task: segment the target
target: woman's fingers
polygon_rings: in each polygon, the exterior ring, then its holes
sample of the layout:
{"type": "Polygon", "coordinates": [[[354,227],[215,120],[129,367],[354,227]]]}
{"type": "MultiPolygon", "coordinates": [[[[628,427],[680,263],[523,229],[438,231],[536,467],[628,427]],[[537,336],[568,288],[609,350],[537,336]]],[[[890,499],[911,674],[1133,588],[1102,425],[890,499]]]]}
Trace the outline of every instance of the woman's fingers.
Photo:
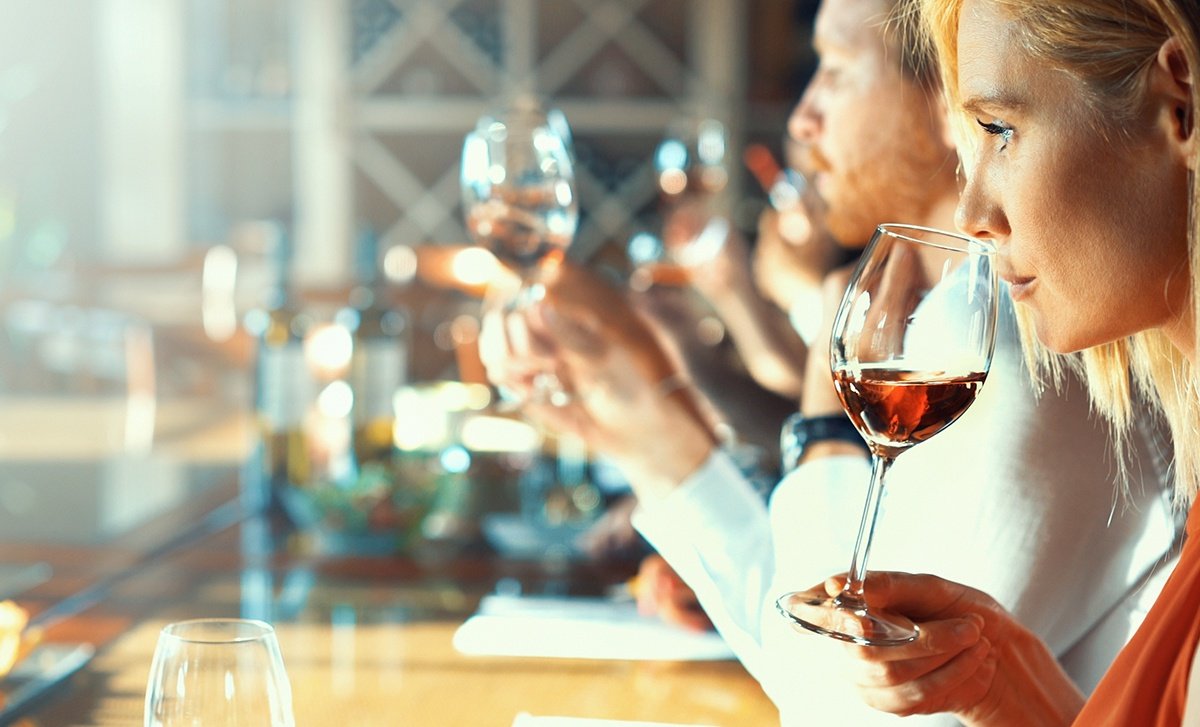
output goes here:
{"type": "Polygon", "coordinates": [[[539,339],[550,341],[565,352],[587,359],[592,359],[604,355],[608,346],[607,339],[601,323],[592,313],[578,311],[569,314],[549,303],[535,305],[529,312],[529,325],[539,339]]]}
{"type": "MultiPolygon", "coordinates": [[[[867,578],[866,595],[870,609],[878,613],[885,610],[905,615],[918,622],[920,633],[914,642],[890,647],[846,646],[851,658],[850,675],[867,704],[882,711],[902,715],[960,710],[969,708],[985,696],[996,673],[996,660],[989,640],[984,635],[988,602],[973,597],[974,591],[933,576],[896,573],[873,573],[867,578]]],[[[834,577],[824,583],[824,589],[832,595],[839,593],[845,577],[834,577]]]]}
{"type": "Polygon", "coordinates": [[[919,626],[919,637],[910,643],[884,647],[872,646],[848,646],[855,654],[857,663],[862,664],[862,673],[878,680],[880,684],[896,684],[910,680],[936,668],[963,651],[975,645],[981,640],[983,631],[983,619],[974,613],[963,616],[944,620],[922,622],[919,626]]]}
{"type": "Polygon", "coordinates": [[[916,678],[894,684],[881,683],[874,681],[859,685],[859,693],[867,704],[879,710],[903,716],[907,715],[954,711],[968,707],[983,698],[995,674],[996,664],[989,641],[981,638],[976,644],[957,654],[946,662],[916,678]]]}
{"type": "MultiPolygon", "coordinates": [[[[960,584],[927,574],[914,574],[886,571],[871,571],[865,580],[864,598],[871,607],[877,607],[900,613],[915,621],[943,618],[987,611],[994,605],[994,601],[980,592],[960,584]]],[[[832,595],[839,593],[846,578],[841,575],[826,580],[823,587],[832,595]]]]}
{"type": "MultiPolygon", "coordinates": [[[[1017,661],[1022,668],[1042,657],[1057,670],[1057,666],[1042,644],[1016,624],[993,599],[980,591],[933,576],[888,572],[873,572],[866,578],[864,593],[870,612],[900,614],[916,622],[920,630],[918,638],[908,644],[886,647],[845,646],[851,678],[867,704],[882,711],[900,715],[948,712],[966,715],[1006,692],[997,686],[1009,683],[1005,680],[1012,653],[1023,652],[1017,661]],[[1004,644],[1003,653],[992,645],[1004,644]]],[[[833,596],[841,592],[845,575],[827,579],[818,590],[833,596]]]]}

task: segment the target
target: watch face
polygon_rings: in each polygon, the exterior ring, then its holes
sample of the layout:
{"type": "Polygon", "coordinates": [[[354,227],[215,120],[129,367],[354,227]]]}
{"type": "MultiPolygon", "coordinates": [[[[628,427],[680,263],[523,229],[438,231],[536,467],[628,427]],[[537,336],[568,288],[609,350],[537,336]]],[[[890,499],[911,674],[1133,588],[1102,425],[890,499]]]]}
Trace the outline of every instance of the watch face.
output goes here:
{"type": "Polygon", "coordinates": [[[788,416],[784,421],[781,428],[780,438],[781,467],[780,472],[781,476],[786,476],[796,467],[803,450],[804,444],[801,425],[805,418],[797,412],[788,416]]]}

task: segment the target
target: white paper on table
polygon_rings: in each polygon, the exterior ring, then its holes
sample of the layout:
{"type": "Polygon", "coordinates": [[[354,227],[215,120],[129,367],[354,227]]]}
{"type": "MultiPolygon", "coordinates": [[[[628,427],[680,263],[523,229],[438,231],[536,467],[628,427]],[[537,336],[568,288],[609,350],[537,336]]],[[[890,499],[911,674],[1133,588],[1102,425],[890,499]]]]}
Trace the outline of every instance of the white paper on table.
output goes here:
{"type": "Polygon", "coordinates": [[[598,598],[489,596],[484,598],[477,613],[458,628],[452,642],[461,653],[475,655],[678,661],[732,659],[734,654],[716,632],[695,632],[665,623],[657,618],[639,614],[633,602],[598,598]]]}
{"type": "Polygon", "coordinates": [[[511,727],[711,727],[699,725],[683,725],[653,722],[592,719],[565,717],[533,716],[526,713],[518,714],[511,727]]]}

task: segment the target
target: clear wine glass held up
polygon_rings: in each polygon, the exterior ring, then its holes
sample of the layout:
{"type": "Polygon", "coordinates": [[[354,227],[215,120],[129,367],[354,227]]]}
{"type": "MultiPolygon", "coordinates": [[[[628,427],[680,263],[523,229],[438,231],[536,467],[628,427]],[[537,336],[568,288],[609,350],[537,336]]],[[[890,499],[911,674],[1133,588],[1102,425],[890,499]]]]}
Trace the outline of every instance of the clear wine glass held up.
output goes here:
{"type": "Polygon", "coordinates": [[[146,727],[195,727],[199,725],[221,725],[225,727],[295,727],[291,690],[273,628],[262,621],[238,619],[200,619],[169,624],[160,633],[151,668],[145,704],[144,723],[146,727]]]}
{"type": "Polygon", "coordinates": [[[466,227],[471,236],[521,278],[521,289],[511,303],[518,307],[537,297],[538,274],[548,259],[561,258],[575,235],[579,216],[569,130],[560,111],[545,112],[535,100],[521,96],[501,116],[484,116],[464,140],[461,164],[461,186],[466,227]]]}
{"type": "MultiPolygon", "coordinates": [[[[562,259],[576,232],[579,217],[570,129],[562,113],[554,109],[545,112],[534,98],[521,95],[500,116],[484,116],[464,139],[461,163],[461,187],[466,226],[471,236],[519,277],[521,283],[514,293],[501,287],[485,300],[485,309],[498,310],[503,316],[518,311],[544,295],[541,275],[554,261],[562,259]]],[[[533,377],[531,398],[560,406],[571,398],[556,373],[547,370],[533,377]]],[[[514,404],[521,400],[511,392],[502,392],[514,404]]]]}
{"type": "Polygon", "coordinates": [[[844,408],[872,451],[873,472],[846,582],[840,594],[832,598],[813,591],[787,593],[776,601],[780,612],[798,626],[817,633],[865,645],[897,645],[916,639],[919,628],[901,615],[869,610],[863,596],[869,554],[888,472],[899,454],[937,434],[959,418],[976,398],[988,373],[994,347],[998,290],[991,246],[969,237],[920,227],[889,224],[878,227],[863,255],[836,314],[831,341],[831,366],[834,383],[844,408]]]}

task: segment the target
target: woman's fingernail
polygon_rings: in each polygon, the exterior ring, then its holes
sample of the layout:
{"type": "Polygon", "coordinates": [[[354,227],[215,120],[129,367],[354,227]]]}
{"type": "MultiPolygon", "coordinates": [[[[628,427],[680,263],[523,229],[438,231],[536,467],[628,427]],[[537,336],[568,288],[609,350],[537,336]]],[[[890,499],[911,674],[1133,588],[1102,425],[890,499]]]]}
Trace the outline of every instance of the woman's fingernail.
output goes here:
{"type": "Polygon", "coordinates": [[[980,634],[980,630],[978,626],[974,621],[968,620],[964,620],[957,624],[953,630],[953,635],[956,641],[964,645],[974,643],[978,638],[980,634]]]}

